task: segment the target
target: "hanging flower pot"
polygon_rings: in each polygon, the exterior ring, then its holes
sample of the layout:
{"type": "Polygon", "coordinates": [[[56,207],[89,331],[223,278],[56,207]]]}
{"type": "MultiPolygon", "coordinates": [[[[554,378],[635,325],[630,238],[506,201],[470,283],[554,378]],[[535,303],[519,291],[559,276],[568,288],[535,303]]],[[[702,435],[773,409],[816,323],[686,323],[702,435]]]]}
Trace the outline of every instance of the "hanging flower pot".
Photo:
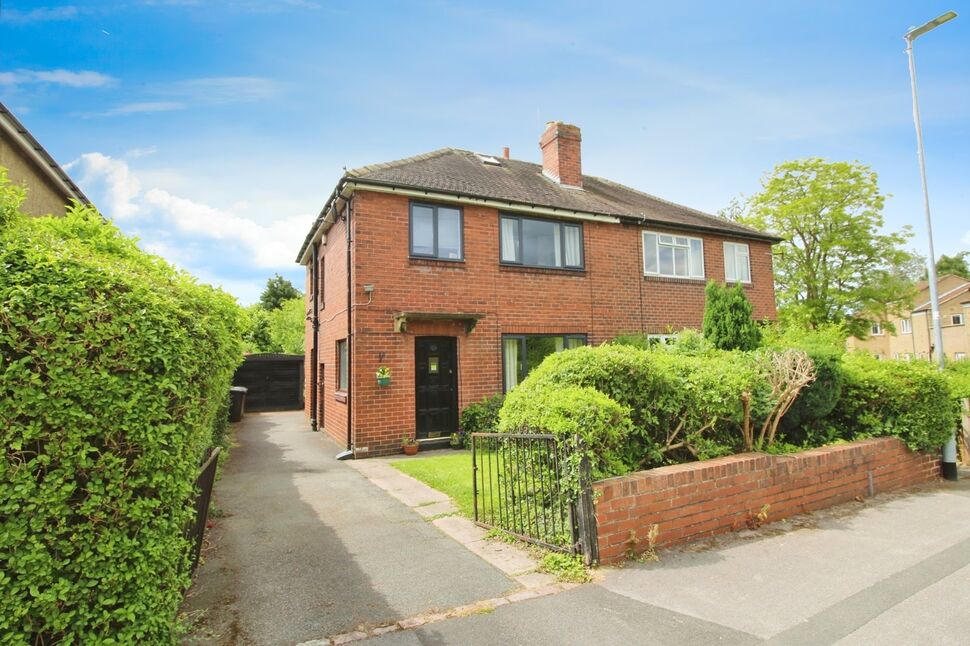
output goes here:
{"type": "Polygon", "coordinates": [[[391,381],[391,373],[389,368],[385,366],[380,366],[376,373],[377,384],[381,387],[386,387],[390,385],[391,381]]]}

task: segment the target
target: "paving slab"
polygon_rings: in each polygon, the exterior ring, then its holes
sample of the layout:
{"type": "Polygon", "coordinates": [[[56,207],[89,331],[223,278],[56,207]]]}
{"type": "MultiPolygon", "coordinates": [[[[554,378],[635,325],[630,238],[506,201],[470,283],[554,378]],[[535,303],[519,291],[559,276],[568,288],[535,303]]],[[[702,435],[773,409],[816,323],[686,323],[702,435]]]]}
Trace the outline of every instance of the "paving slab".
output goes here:
{"type": "Polygon", "coordinates": [[[214,549],[208,551],[182,610],[200,619],[187,643],[293,644],[389,623],[439,608],[454,607],[518,590],[520,585],[439,531],[436,527],[343,462],[334,459],[340,448],[321,433],[311,433],[301,411],[281,413],[247,414],[235,431],[239,446],[232,451],[215,490],[215,502],[224,515],[215,519],[214,549]]]}
{"type": "Polygon", "coordinates": [[[832,513],[808,517],[815,520],[790,532],[772,528],[750,540],[725,539],[727,544],[717,549],[663,553],[659,563],[632,566],[607,571],[601,585],[610,591],[647,604],[723,625],[767,639],[778,635],[778,643],[833,643],[936,580],[923,576],[932,563],[927,560],[949,548],[953,553],[936,573],[938,579],[970,562],[970,498],[958,491],[935,491],[900,496],[870,505],[849,504],[832,513]]]}

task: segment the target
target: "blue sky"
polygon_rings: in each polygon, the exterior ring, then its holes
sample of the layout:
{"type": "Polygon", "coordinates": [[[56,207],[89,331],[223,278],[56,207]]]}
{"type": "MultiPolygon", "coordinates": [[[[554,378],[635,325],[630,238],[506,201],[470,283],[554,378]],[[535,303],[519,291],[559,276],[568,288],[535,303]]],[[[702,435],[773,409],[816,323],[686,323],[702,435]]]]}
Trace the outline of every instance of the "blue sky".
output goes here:
{"type": "Polygon", "coordinates": [[[450,146],[495,153],[508,145],[516,158],[539,161],[538,138],[547,120],[564,119],[583,128],[583,170],[713,213],[738,195],[757,192],[761,175],[782,161],[809,156],[863,161],[879,173],[882,191],[891,195],[884,212],[888,230],[914,225],[913,248],[926,248],[903,31],[952,8],[963,15],[917,41],[917,59],[937,252],[951,254],[970,247],[970,2],[554,2],[357,2],[242,0],[44,3],[3,0],[0,16],[0,97],[68,170],[101,210],[146,247],[248,303],[257,299],[267,277],[278,271],[302,287],[303,271],[293,263],[299,243],[344,169],[450,146]]]}

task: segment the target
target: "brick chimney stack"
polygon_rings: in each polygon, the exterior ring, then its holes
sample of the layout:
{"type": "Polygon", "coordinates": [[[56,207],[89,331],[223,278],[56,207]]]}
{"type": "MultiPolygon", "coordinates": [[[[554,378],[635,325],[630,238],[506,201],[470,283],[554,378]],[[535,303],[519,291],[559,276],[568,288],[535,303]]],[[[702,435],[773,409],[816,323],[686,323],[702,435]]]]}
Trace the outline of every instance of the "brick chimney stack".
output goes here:
{"type": "Polygon", "coordinates": [[[543,173],[563,185],[582,188],[581,155],[581,136],[579,127],[559,121],[547,122],[547,127],[540,139],[540,145],[543,155],[543,173]]]}

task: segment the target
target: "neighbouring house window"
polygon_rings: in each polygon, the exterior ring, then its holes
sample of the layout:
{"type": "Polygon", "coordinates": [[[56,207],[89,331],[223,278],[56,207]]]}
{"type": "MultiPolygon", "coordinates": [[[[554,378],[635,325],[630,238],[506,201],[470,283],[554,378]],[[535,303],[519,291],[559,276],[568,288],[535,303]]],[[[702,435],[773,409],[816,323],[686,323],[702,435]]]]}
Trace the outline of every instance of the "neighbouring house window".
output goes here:
{"type": "Polygon", "coordinates": [[[530,371],[541,363],[544,358],[553,353],[586,345],[586,335],[503,335],[503,360],[504,390],[509,391],[521,382],[530,371]]]}
{"type": "Polygon", "coordinates": [[[643,231],[644,275],[683,278],[704,278],[703,240],[697,238],[656,233],[643,231]]]}
{"type": "Polygon", "coordinates": [[[965,360],[967,356],[965,352],[958,352],[954,353],[954,360],[958,361],[961,360],[965,360]]]}
{"type": "Polygon", "coordinates": [[[882,331],[881,324],[878,322],[873,322],[871,325],[871,335],[881,335],[882,331]]]}
{"type": "Polygon", "coordinates": [[[349,365],[348,344],[346,339],[337,341],[338,380],[337,391],[347,391],[349,380],[349,365]]]}
{"type": "Polygon", "coordinates": [[[500,218],[500,259],[501,263],[535,267],[582,269],[584,265],[582,225],[503,214],[500,218]]]}
{"type": "Polygon", "coordinates": [[[736,282],[751,283],[749,251],[749,245],[741,243],[724,242],[725,281],[730,282],[736,282]]]}
{"type": "Polygon", "coordinates": [[[951,317],[951,325],[963,325],[964,321],[962,314],[953,314],[951,317]]]}
{"type": "Polygon", "coordinates": [[[412,203],[410,210],[410,256],[452,260],[463,260],[462,237],[462,210],[455,207],[416,203],[412,203]]]}
{"type": "Polygon", "coordinates": [[[910,319],[901,319],[899,329],[901,334],[908,334],[912,333],[912,327],[910,319]]]}

